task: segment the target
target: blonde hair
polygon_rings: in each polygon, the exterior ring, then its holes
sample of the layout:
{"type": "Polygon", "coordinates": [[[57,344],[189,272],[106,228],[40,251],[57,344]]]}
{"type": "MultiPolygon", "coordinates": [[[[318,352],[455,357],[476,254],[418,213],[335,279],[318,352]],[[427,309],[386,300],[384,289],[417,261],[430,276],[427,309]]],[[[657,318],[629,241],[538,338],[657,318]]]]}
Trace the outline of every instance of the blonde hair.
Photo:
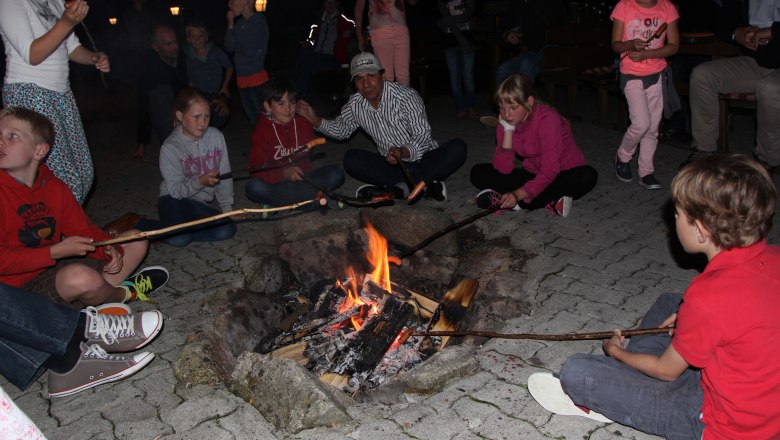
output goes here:
{"type": "Polygon", "coordinates": [[[535,98],[536,93],[530,80],[526,77],[520,74],[513,74],[506,78],[498,87],[494,95],[494,101],[497,105],[514,102],[526,108],[526,110],[531,111],[531,104],[529,101],[530,96],[535,98]]]}
{"type": "Polygon", "coordinates": [[[0,110],[0,120],[9,117],[14,118],[28,123],[31,129],[31,133],[36,144],[44,143],[50,146],[54,146],[55,136],[54,126],[51,121],[45,116],[33,110],[19,107],[8,107],[0,110]]]}
{"type": "Polygon", "coordinates": [[[742,154],[720,155],[716,154],[693,162],[683,167],[673,180],[671,186],[671,196],[673,203],[689,217],[690,221],[699,220],[710,233],[714,244],[723,249],[748,246],[764,239],[771,228],[776,202],[776,189],[768,173],[760,163],[742,154]]]}

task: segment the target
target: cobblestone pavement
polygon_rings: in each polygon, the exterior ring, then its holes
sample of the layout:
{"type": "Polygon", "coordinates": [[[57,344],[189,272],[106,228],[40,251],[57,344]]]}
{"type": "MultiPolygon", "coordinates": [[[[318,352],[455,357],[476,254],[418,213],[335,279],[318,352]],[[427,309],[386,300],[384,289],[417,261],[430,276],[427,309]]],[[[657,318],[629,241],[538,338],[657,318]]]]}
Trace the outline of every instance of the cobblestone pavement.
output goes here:
{"type": "MultiPolygon", "coordinates": [[[[242,286],[244,281],[237,262],[251,248],[264,248],[273,253],[272,222],[253,221],[240,225],[237,237],[224,243],[195,244],[183,249],[152,245],[146,264],[162,264],[173,274],[169,285],[153,297],[157,304],[132,304],[135,311],[159,307],[167,318],[163,333],[147,348],[158,356],[147,368],[129,379],[56,400],[45,399],[45,377],[23,392],[1,379],[0,384],[51,439],[319,439],[568,439],[655,438],[617,424],[602,424],[582,418],[551,415],[535,403],[526,390],[527,377],[537,371],[557,371],[567,356],[579,352],[600,352],[600,342],[552,342],[492,340],[477,349],[480,372],[454,382],[435,396],[409,396],[406,403],[390,406],[359,404],[348,409],[355,422],[343,426],[310,430],[293,435],[275,430],[254,408],[220,387],[202,387],[175,393],[171,366],[192,330],[206,324],[201,302],[219,286],[242,286]]],[[[613,178],[612,157],[623,133],[584,122],[573,122],[574,133],[589,162],[599,170],[600,180],[593,192],[574,204],[571,217],[552,219],[543,212],[501,214],[479,220],[478,227],[491,238],[501,238],[515,245],[532,246],[538,255],[524,267],[532,287],[526,293],[534,308],[530,315],[517,317],[495,331],[560,333],[633,327],[660,292],[682,291],[696,273],[691,263],[673,259],[662,209],[668,198],[668,184],[687,153],[683,148],[661,145],[656,155],[656,175],[664,186],[660,191],[647,191],[635,183],[622,183],[613,178]]],[[[99,225],[130,209],[154,217],[159,173],[155,159],[143,163],[127,160],[135,129],[133,121],[108,109],[86,122],[97,165],[97,186],[86,210],[99,225]]],[[[489,161],[494,145],[494,132],[473,121],[455,121],[448,98],[439,96],[427,104],[436,139],[462,137],[469,145],[469,162],[448,181],[450,202],[424,202],[457,218],[473,212],[474,189],[468,181],[468,169],[477,162],[489,161]]],[[[234,167],[244,166],[249,144],[249,127],[238,113],[225,131],[234,167]]],[[[753,139],[751,117],[735,116],[731,150],[749,153],[753,139]]],[[[322,161],[338,161],[345,146],[330,143],[317,150],[326,154],[322,161]]],[[[588,122],[595,108],[595,100],[583,93],[579,105],[588,122]]],[[[248,206],[241,181],[236,186],[237,206],[248,206]]],[[[367,144],[362,134],[350,141],[350,146],[367,144]]],[[[329,217],[309,213],[314,221],[326,222],[329,217]]],[[[356,188],[357,182],[348,178],[345,191],[356,188]]],[[[769,240],[779,243],[777,227],[769,240]]],[[[156,157],[160,147],[154,147],[147,156],[156,157]]]]}

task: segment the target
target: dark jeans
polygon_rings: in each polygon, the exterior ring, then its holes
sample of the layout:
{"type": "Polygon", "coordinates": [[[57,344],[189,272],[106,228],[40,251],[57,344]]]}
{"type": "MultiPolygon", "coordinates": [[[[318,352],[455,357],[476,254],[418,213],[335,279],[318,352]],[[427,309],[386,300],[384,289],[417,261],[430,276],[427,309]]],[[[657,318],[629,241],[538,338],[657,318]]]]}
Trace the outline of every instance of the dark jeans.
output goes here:
{"type": "Polygon", "coordinates": [[[475,86],[474,71],[475,51],[473,47],[464,51],[461,47],[445,48],[445,57],[450,76],[451,87],[456,111],[463,111],[467,109],[474,109],[476,101],[475,98],[475,86]]]}
{"type": "MultiPolygon", "coordinates": [[[[663,436],[671,440],[700,439],[705,428],[700,419],[703,397],[700,371],[689,367],[678,379],[670,382],[652,378],[612,358],[601,355],[576,354],[567,360],[560,371],[560,378],[563,389],[575,403],[599,412],[611,420],[647,433],[663,436]]],[[[682,299],[680,295],[665,293],[658,298],[642,320],[641,328],[655,328],[671,314],[677,312],[682,299]]],[[[671,343],[671,337],[667,334],[632,337],[627,348],[630,352],[661,355],[671,343]]]]}
{"type": "MultiPolygon", "coordinates": [[[[135,227],[143,231],[155,230],[182,223],[205,218],[220,214],[220,211],[201,202],[189,199],[177,199],[167,195],[158,198],[158,213],[161,220],[141,219],[135,227]]],[[[166,236],[166,243],[175,247],[183,247],[193,242],[209,242],[227,240],[235,235],[237,228],[235,223],[227,217],[221,220],[173,232],[166,236]]]]}
{"type": "MultiPolygon", "coordinates": [[[[294,82],[298,89],[299,96],[305,95],[310,89],[312,77],[318,73],[329,71],[339,71],[341,67],[334,55],[322,53],[314,52],[311,47],[305,47],[299,51],[294,70],[294,82]]],[[[341,87],[341,92],[346,84],[347,77],[345,72],[345,80],[341,87]]]]}
{"type": "MultiPolygon", "coordinates": [[[[415,162],[406,163],[408,170],[416,181],[424,180],[427,184],[436,181],[443,181],[459,168],[466,161],[467,149],[466,143],[459,139],[453,139],[441,144],[437,149],[427,151],[421,159],[415,162]]],[[[406,183],[405,178],[399,166],[389,164],[384,157],[376,153],[364,150],[350,149],[345,154],[343,162],[346,173],[358,180],[372,185],[391,186],[401,182],[406,183]]]]}
{"type": "Polygon", "coordinates": [[[4,284],[0,284],[0,358],[0,374],[21,390],[25,389],[45,371],[43,364],[52,355],[63,356],[73,336],[78,323],[80,312],[55,303],[40,295],[4,284]]]}
{"type": "MultiPolygon", "coordinates": [[[[558,176],[540,193],[529,203],[519,201],[519,206],[524,209],[531,210],[544,207],[549,203],[557,200],[564,196],[569,196],[577,200],[594,188],[598,178],[598,173],[593,167],[585,165],[560,172],[558,176]]],[[[474,166],[471,171],[470,177],[472,184],[481,190],[492,189],[503,194],[519,188],[537,176],[525,170],[515,168],[508,174],[502,174],[489,163],[482,163],[474,166]]]]}
{"type": "Polygon", "coordinates": [[[243,108],[251,126],[253,129],[258,120],[263,107],[262,103],[263,101],[263,95],[262,86],[255,86],[257,87],[239,88],[239,94],[243,108]]]}
{"type": "Polygon", "coordinates": [[[307,181],[287,181],[271,184],[254,177],[249,180],[246,186],[246,194],[248,199],[254,202],[275,207],[288,205],[312,199],[316,196],[320,188],[332,191],[342,186],[345,180],[344,173],[338,165],[327,165],[309,172],[306,177],[311,183],[307,181]]]}
{"type": "Polygon", "coordinates": [[[517,73],[524,75],[533,83],[540,69],[544,48],[538,52],[528,51],[520,54],[500,64],[496,72],[496,86],[500,85],[508,76],[517,73]]]}

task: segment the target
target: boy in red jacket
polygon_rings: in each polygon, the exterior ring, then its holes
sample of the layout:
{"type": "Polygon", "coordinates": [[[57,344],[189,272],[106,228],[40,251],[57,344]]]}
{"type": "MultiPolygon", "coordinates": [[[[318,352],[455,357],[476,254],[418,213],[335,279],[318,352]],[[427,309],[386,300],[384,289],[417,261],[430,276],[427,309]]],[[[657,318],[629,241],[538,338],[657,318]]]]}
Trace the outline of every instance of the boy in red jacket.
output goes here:
{"type": "Polygon", "coordinates": [[[277,78],[266,84],[263,106],[265,113],[260,115],[254,130],[249,160],[252,177],[246,187],[247,197],[254,202],[273,207],[283,206],[313,199],[321,188],[330,191],[339,188],[344,182],[345,176],[339,165],[331,164],[312,170],[310,155],[308,151],[298,155],[293,154],[297,149],[314,138],[313,125],[306,119],[296,114],[297,91],[290,80],[277,78]],[[265,166],[268,162],[288,157],[288,160],[265,166]]]}
{"type": "MultiPolygon", "coordinates": [[[[105,232],[91,222],[68,188],[43,164],[53,142],[54,128],[50,121],[37,112],[21,108],[7,108],[0,111],[0,241],[0,283],[48,294],[54,300],[80,306],[92,306],[110,302],[126,302],[136,298],[144,300],[147,294],[161,287],[167,282],[168,272],[162,267],[149,267],[130,277],[146,255],[149,243],[145,240],[128,243],[123,246],[104,246],[97,248],[91,243],[111,238],[105,232]]],[[[138,231],[129,231],[124,234],[130,234],[138,231]]]]}

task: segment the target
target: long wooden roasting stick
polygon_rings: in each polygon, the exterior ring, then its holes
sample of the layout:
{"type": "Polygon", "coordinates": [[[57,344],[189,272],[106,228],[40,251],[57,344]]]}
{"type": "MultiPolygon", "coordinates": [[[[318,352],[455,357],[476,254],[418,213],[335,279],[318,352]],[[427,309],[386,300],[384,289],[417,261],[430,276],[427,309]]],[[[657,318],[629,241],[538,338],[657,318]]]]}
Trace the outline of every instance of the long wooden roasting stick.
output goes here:
{"type": "MultiPolygon", "coordinates": [[[[603,332],[581,333],[555,334],[516,333],[516,334],[499,333],[483,331],[442,331],[420,332],[415,333],[410,328],[401,333],[400,339],[401,343],[405,342],[410,336],[479,336],[492,338],[560,341],[595,340],[609,339],[614,335],[614,331],[603,332]]],[[[626,330],[621,330],[621,335],[627,337],[644,335],[668,333],[673,327],[667,327],[665,328],[657,328],[626,330]]]]}
{"type": "Polygon", "coordinates": [[[317,198],[285,206],[270,208],[247,208],[239,209],[193,221],[183,223],[156,230],[146,231],[131,235],[118,237],[111,239],[92,243],[96,247],[133,241],[141,239],[145,239],[178,230],[211,222],[235,215],[258,213],[266,213],[297,209],[302,206],[314,203],[327,203],[324,198],[318,195],[317,198]]]}
{"type": "Polygon", "coordinates": [[[401,253],[398,257],[402,259],[407,257],[422,249],[435,240],[448,233],[488,215],[501,209],[499,204],[490,208],[485,209],[461,220],[431,235],[413,247],[401,253]]]}
{"type": "Polygon", "coordinates": [[[263,170],[273,168],[277,165],[290,163],[291,164],[303,154],[311,150],[316,146],[326,143],[326,138],[320,137],[311,140],[305,144],[295,149],[290,155],[274,159],[249,167],[245,167],[234,170],[230,172],[219,175],[218,178],[222,180],[233,178],[234,171],[236,173],[247,171],[251,174],[252,173],[263,170]]]}

